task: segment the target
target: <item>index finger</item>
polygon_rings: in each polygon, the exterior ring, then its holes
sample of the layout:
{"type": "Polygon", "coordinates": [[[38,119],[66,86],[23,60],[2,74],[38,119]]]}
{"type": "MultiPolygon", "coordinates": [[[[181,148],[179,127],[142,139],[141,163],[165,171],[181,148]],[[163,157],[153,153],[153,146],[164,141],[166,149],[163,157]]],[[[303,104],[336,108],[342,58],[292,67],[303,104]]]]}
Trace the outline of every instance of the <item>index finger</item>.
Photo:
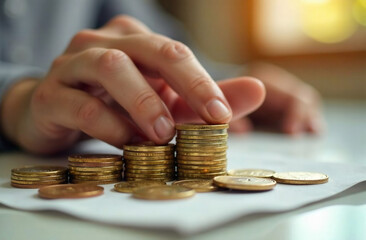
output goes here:
{"type": "Polygon", "coordinates": [[[136,62],[150,69],[158,71],[168,83],[188,104],[195,112],[199,114],[202,119],[209,123],[225,123],[229,122],[232,116],[232,112],[227,100],[221,90],[194,56],[190,49],[183,44],[165,37],[154,34],[139,34],[125,37],[121,39],[110,39],[108,47],[122,50],[136,62]]]}

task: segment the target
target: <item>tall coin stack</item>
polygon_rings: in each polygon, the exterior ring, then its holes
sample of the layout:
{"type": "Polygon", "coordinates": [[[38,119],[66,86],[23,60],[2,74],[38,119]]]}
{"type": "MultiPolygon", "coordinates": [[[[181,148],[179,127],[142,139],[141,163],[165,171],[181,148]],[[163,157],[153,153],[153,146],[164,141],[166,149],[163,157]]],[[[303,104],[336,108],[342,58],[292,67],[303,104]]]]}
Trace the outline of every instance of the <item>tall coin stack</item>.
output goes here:
{"type": "Polygon", "coordinates": [[[122,180],[122,176],[123,164],[121,155],[107,154],[80,154],[68,156],[69,165],[70,183],[82,183],[105,184],[115,183],[122,180]]]}
{"type": "Polygon", "coordinates": [[[158,146],[143,144],[139,145],[124,145],[123,149],[124,149],[123,155],[125,163],[125,169],[124,176],[127,181],[154,180],[167,182],[175,179],[175,172],[174,149],[174,145],[170,144],[162,146],[158,146]]]}
{"type": "Polygon", "coordinates": [[[177,175],[179,180],[190,179],[210,179],[216,176],[224,175],[226,174],[227,160],[226,155],[228,134],[227,133],[228,124],[212,125],[186,124],[176,124],[177,133],[176,142],[177,175]]]}
{"type": "Polygon", "coordinates": [[[45,186],[59,184],[67,183],[68,179],[67,174],[67,167],[47,166],[33,166],[35,167],[30,167],[16,168],[12,169],[11,174],[11,186],[19,188],[39,188],[45,186]]]}

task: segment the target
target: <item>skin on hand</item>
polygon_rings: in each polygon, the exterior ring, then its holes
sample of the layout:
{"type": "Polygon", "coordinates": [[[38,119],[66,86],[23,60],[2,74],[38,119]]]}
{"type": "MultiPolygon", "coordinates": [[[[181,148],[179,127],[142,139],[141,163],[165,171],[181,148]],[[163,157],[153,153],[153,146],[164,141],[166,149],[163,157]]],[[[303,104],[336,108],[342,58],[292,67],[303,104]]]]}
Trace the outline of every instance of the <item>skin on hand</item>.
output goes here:
{"type": "Polygon", "coordinates": [[[249,66],[249,75],[260,78],[266,88],[266,98],[261,107],[247,118],[241,119],[233,119],[230,125],[230,130],[237,132],[244,132],[253,128],[253,125],[278,130],[291,135],[297,135],[306,132],[319,134],[324,130],[325,125],[321,110],[321,98],[319,93],[313,88],[286,71],[275,66],[265,63],[255,63],[249,66]]]}
{"type": "Polygon", "coordinates": [[[2,104],[1,113],[3,117],[2,128],[7,137],[29,151],[41,154],[54,153],[68,148],[80,139],[83,134],[99,139],[120,148],[137,137],[144,136],[158,144],[168,143],[175,134],[174,122],[189,122],[204,121],[208,123],[228,123],[232,118],[239,119],[253,111],[263,102],[265,93],[263,85],[258,79],[241,77],[215,83],[199,63],[189,48],[181,43],[152,32],[143,24],[136,19],[126,16],[120,16],[113,19],[102,28],[95,30],[84,30],[75,35],[64,53],[55,59],[45,78],[40,80],[26,79],[20,82],[8,91],[2,104]]]}

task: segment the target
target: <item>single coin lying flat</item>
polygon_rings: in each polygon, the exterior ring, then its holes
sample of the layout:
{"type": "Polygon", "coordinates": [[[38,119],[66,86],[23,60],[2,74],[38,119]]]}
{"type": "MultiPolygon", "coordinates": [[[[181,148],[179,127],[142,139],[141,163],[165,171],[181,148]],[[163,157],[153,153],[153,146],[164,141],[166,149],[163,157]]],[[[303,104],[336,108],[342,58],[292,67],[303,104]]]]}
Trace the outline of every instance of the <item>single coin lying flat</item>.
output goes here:
{"type": "Polygon", "coordinates": [[[320,184],[328,182],[329,177],[326,175],[321,173],[311,172],[279,172],[281,173],[276,173],[273,175],[273,179],[274,179],[279,183],[290,184],[305,185],[316,184],[320,184]]]}
{"type": "Polygon", "coordinates": [[[139,188],[134,191],[133,192],[133,196],[134,198],[150,200],[170,200],[187,198],[191,197],[196,193],[193,189],[180,186],[175,186],[167,185],[165,186],[156,186],[139,188]]]}
{"type": "Polygon", "coordinates": [[[271,178],[275,172],[276,171],[264,169],[233,169],[235,170],[230,170],[227,172],[229,176],[237,176],[254,177],[267,178],[271,178]]]}
{"type": "Polygon", "coordinates": [[[142,187],[161,186],[167,185],[166,184],[166,183],[162,181],[152,181],[148,180],[150,181],[132,181],[120,182],[114,185],[114,190],[118,192],[127,193],[131,193],[135,190],[142,187]]]}
{"type": "Polygon", "coordinates": [[[213,179],[214,184],[220,187],[227,188],[235,190],[256,191],[265,191],[273,189],[276,185],[276,181],[272,179],[263,178],[249,177],[224,176],[223,176],[218,176],[213,179]]]}
{"type": "Polygon", "coordinates": [[[217,189],[219,188],[214,185],[212,180],[200,179],[188,179],[186,180],[182,180],[174,182],[172,185],[175,185],[189,188],[193,189],[197,192],[211,192],[219,190],[217,189]]]}
{"type": "Polygon", "coordinates": [[[40,197],[50,199],[71,198],[85,198],[98,196],[103,194],[104,190],[104,188],[100,186],[89,184],[65,184],[63,185],[56,185],[48,186],[40,188],[38,192],[40,197]]]}

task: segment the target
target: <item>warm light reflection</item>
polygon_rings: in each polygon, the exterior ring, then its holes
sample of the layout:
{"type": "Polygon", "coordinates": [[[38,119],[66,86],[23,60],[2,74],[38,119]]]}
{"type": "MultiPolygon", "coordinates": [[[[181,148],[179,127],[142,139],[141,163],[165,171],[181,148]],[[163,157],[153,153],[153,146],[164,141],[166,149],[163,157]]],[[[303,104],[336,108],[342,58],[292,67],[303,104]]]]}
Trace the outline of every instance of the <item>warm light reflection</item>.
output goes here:
{"type": "Polygon", "coordinates": [[[357,25],[353,18],[350,10],[352,1],[348,0],[300,0],[302,12],[302,27],[304,32],[310,37],[320,42],[329,43],[333,43],[340,42],[350,37],[355,32],[357,25]]]}
{"type": "Polygon", "coordinates": [[[358,0],[354,2],[353,9],[353,15],[356,21],[360,24],[366,26],[366,0],[358,0]]]}

